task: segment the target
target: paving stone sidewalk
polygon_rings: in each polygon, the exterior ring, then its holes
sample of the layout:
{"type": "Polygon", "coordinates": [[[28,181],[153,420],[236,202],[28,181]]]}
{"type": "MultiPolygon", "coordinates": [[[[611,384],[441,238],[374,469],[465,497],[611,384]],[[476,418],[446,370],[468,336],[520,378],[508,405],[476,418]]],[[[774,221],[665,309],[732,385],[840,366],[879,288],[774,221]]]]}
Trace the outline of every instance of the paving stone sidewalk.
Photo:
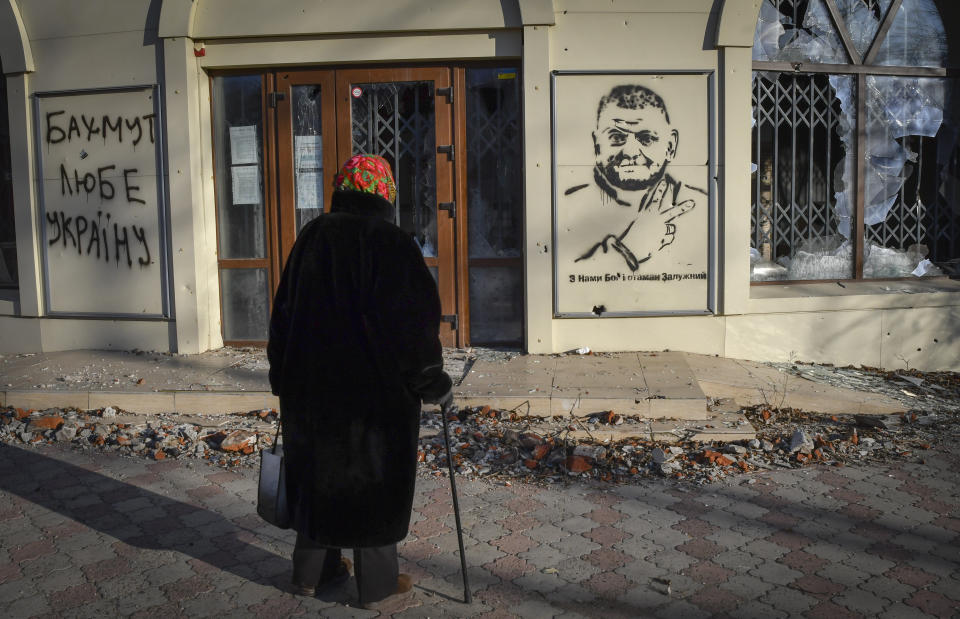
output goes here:
{"type": "MultiPolygon", "coordinates": [[[[960,611],[960,455],[932,449],[925,463],[883,467],[816,467],[760,473],[701,487],[655,479],[627,486],[573,483],[565,487],[459,480],[474,603],[468,607],[456,600],[462,593],[448,481],[425,474],[419,478],[411,534],[401,547],[401,569],[418,579],[413,607],[391,609],[397,616],[564,617],[888,617],[957,616],[960,611]]],[[[224,470],[196,460],[150,461],[76,451],[55,445],[36,448],[0,444],[0,617],[57,617],[294,616],[365,617],[377,614],[355,608],[354,581],[318,600],[287,593],[293,535],[264,524],[254,513],[256,469],[224,470]]]]}

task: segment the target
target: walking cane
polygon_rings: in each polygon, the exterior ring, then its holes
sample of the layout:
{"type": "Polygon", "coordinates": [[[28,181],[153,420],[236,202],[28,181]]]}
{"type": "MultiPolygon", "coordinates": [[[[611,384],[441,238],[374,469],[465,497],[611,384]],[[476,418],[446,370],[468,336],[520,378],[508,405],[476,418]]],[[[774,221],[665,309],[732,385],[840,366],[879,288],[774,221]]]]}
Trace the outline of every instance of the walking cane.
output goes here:
{"type": "Polygon", "coordinates": [[[460,555],[461,568],[463,577],[464,591],[464,600],[466,604],[472,604],[472,597],[468,581],[467,567],[465,557],[462,528],[456,486],[454,469],[450,447],[447,417],[449,413],[453,409],[452,405],[448,405],[441,410],[446,451],[448,464],[454,511],[460,555]]]}

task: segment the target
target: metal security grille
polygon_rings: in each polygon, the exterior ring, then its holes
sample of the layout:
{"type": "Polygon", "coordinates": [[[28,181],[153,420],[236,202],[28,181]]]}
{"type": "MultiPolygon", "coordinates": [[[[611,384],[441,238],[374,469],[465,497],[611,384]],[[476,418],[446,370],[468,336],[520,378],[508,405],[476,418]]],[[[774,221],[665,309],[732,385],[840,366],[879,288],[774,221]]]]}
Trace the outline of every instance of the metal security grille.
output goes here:
{"type": "MultiPolygon", "coordinates": [[[[402,228],[413,233],[423,248],[436,247],[435,211],[436,207],[435,136],[434,102],[431,82],[390,82],[386,83],[356,84],[362,95],[352,97],[352,112],[351,116],[353,153],[378,154],[389,161],[393,169],[397,187],[397,220],[402,228]]],[[[424,255],[431,255],[427,249],[424,255]]]]}
{"type": "Polygon", "coordinates": [[[916,243],[924,245],[930,250],[930,259],[934,261],[947,261],[960,255],[960,221],[953,201],[947,201],[939,193],[940,177],[942,170],[957,170],[956,151],[946,167],[937,158],[938,144],[935,138],[909,136],[903,139],[908,150],[915,154],[915,160],[907,163],[900,177],[903,183],[893,200],[893,204],[885,220],[879,224],[865,226],[866,243],[905,250],[916,243]]]}
{"type": "Polygon", "coordinates": [[[516,189],[522,185],[522,163],[520,131],[519,80],[514,77],[508,80],[498,79],[496,70],[475,70],[493,76],[488,82],[471,88],[466,117],[468,174],[471,188],[471,227],[482,226],[483,248],[470,246],[471,256],[485,257],[501,255],[519,256],[521,251],[522,209],[516,189]]]}
{"type": "Polygon", "coordinates": [[[751,278],[755,280],[837,279],[955,273],[960,262],[960,219],[955,206],[960,198],[955,114],[949,114],[960,91],[948,65],[946,31],[934,0],[762,0],[753,51],[753,160],[758,169],[752,189],[751,232],[751,278]],[[940,268],[924,267],[924,256],[940,268]]]}
{"type": "Polygon", "coordinates": [[[837,222],[833,206],[833,190],[837,165],[843,161],[844,148],[838,137],[839,103],[826,75],[800,75],[757,72],[754,77],[753,101],[756,117],[753,145],[753,160],[758,167],[753,189],[751,228],[754,245],[768,261],[790,255],[806,241],[836,233],[837,222]]]}
{"type": "Polygon", "coordinates": [[[523,341],[523,268],[522,264],[523,196],[519,189],[523,184],[523,166],[520,112],[521,96],[519,73],[516,67],[476,67],[465,70],[466,102],[467,192],[470,338],[472,343],[516,346],[523,341]]]}

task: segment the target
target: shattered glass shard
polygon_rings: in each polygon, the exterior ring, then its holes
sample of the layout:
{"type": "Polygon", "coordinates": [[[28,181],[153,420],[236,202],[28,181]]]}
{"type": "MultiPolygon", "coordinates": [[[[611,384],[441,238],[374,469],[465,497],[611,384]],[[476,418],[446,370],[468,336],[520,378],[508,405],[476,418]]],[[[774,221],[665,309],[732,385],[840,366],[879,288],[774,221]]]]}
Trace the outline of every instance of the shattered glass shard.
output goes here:
{"type": "Polygon", "coordinates": [[[795,7],[794,3],[783,0],[766,0],[762,5],[756,31],[753,52],[753,60],[780,62],[803,62],[844,64],[850,62],[837,29],[823,0],[812,0],[804,6],[795,7]],[[794,22],[794,15],[799,23],[794,22]]]}
{"type": "Polygon", "coordinates": [[[947,39],[943,23],[933,0],[904,0],[899,9],[890,29],[879,50],[874,64],[885,66],[901,66],[944,67],[947,54],[947,39]]]}
{"type": "Polygon", "coordinates": [[[862,58],[866,55],[892,3],[892,0],[835,0],[836,5],[853,43],[854,47],[862,58]]]}

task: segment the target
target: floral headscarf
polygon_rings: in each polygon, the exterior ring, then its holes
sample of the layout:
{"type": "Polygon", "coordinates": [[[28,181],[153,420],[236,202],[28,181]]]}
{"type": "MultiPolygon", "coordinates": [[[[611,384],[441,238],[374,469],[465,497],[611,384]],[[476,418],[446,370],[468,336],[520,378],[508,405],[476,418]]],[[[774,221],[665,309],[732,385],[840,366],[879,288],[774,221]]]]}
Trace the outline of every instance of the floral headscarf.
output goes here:
{"type": "Polygon", "coordinates": [[[383,157],[367,154],[359,154],[353,156],[345,162],[334,179],[334,189],[339,190],[349,190],[377,194],[392,203],[396,196],[396,188],[390,165],[383,157]]]}

